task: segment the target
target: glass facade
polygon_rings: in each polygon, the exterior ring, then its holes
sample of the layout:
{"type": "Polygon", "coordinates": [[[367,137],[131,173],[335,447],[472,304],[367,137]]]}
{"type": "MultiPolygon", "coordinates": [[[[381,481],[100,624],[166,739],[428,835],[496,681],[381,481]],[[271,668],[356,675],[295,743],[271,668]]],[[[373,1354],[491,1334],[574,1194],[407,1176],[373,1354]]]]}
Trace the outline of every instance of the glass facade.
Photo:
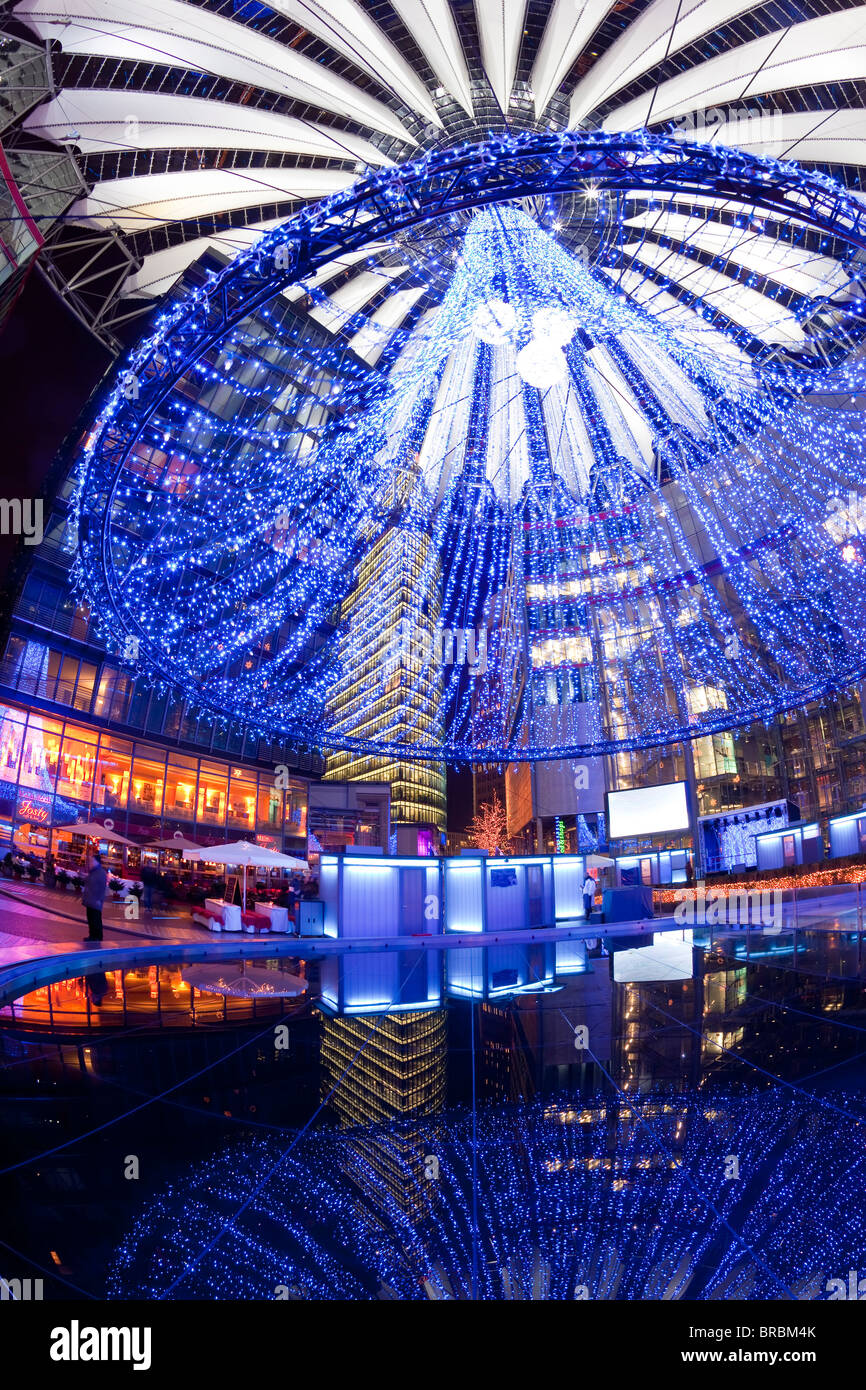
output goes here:
{"type": "Polygon", "coordinates": [[[0,664],[0,844],[46,846],[48,829],[81,820],[111,821],[115,831],[139,843],[180,834],[204,844],[255,836],[275,849],[306,855],[308,787],[322,772],[321,759],[311,750],[250,735],[242,725],[222,723],[155,689],[106,649],[87,606],[81,603],[70,579],[78,538],[70,506],[72,472],[86,440],[83,436],[57,465],[60,481],[46,517],[42,544],[24,552],[12,585],[15,596],[0,664]]]}
{"type": "Polygon", "coordinates": [[[37,710],[3,703],[0,707],[0,843],[39,843],[46,829],[80,820],[111,820],[115,831],[134,840],[166,838],[178,831],[205,844],[262,834],[275,847],[299,850],[306,845],[308,780],[290,776],[287,787],[278,786],[274,772],[192,756],[90,727],[78,721],[51,717],[37,710]]]}

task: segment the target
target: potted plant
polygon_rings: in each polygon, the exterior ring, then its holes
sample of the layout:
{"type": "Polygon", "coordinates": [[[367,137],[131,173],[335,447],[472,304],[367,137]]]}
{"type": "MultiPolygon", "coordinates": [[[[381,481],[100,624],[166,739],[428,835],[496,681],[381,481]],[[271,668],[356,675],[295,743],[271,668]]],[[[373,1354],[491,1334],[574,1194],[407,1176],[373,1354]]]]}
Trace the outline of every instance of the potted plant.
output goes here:
{"type": "Polygon", "coordinates": [[[56,882],[58,887],[64,892],[67,888],[70,881],[70,877],[64,869],[60,869],[56,876],[56,882]]]}
{"type": "Polygon", "coordinates": [[[109,887],[116,901],[119,900],[124,889],[124,881],[116,877],[112,877],[109,881],[109,887]]]}

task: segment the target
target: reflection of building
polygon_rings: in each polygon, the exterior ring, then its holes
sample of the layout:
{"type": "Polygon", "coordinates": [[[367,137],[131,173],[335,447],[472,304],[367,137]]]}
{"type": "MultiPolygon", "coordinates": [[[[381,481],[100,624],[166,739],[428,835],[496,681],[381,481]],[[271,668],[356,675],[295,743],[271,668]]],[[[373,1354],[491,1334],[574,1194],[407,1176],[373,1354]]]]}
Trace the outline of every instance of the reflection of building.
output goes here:
{"type": "MultiPolygon", "coordinates": [[[[366,1126],[387,1124],[394,1120],[419,1120],[439,1113],[445,1105],[446,1069],[446,1011],[437,1010],[343,1017],[323,1016],[321,1053],[322,1071],[322,1093],[343,1128],[361,1129],[366,1126]]],[[[346,1150],[361,1166],[369,1164],[388,1193],[402,1210],[423,1209],[429,1196],[424,1170],[427,1147],[419,1142],[413,1126],[402,1126],[398,1135],[353,1135],[346,1150]]]]}
{"type": "MultiPolygon", "coordinates": [[[[389,737],[402,742],[435,743],[439,736],[438,709],[441,680],[434,649],[434,636],[439,616],[437,581],[439,567],[423,525],[399,517],[399,500],[394,504],[398,516],[369,547],[360,562],[354,589],[345,602],[341,613],[347,629],[341,646],[342,673],[330,694],[335,731],[360,740],[389,737]]],[[[329,779],[388,781],[391,785],[391,816],[395,825],[426,826],[428,844],[400,845],[401,852],[429,852],[431,834],[446,830],[445,776],[443,766],[342,752],[328,756],[325,776],[329,779]]]]}

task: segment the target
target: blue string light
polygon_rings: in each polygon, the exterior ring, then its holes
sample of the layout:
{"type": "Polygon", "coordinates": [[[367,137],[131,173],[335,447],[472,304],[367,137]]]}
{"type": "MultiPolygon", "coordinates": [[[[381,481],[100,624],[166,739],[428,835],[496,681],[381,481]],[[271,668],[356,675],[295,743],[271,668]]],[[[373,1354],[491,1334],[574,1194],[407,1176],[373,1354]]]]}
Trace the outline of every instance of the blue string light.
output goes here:
{"type": "MultiPolygon", "coordinates": [[[[75,578],[116,653],[133,637],[139,669],[199,707],[270,736],[395,757],[499,762],[616,752],[705,735],[761,719],[851,684],[864,673],[864,540],[855,498],[866,494],[866,459],[852,402],[860,397],[863,306],[856,255],[860,212],[829,180],[730,151],[686,149],[690,179],[699,165],[749,178],[751,206],[730,196],[706,225],[741,230],[744,244],[789,247],[816,264],[809,285],[785,282],[784,254],[741,278],[752,320],[728,317],[730,249],[699,269],[716,278],[695,291],[664,267],[690,251],[662,233],[651,242],[640,216],[695,206],[693,187],[681,188],[683,146],[660,137],[557,136],[559,152],[580,141],[591,186],[580,217],[550,193],[540,218],[513,202],[490,203],[483,183],[539,138],[493,138],[474,152],[479,208],[441,214],[441,235],[398,228],[415,172],[464,168],[473,151],[439,152],[398,173],[387,169],[361,188],[393,211],[395,234],[355,263],[391,287],[418,289],[418,314],[393,331],[372,366],[351,344],[377,331],[375,314],[337,312],[322,283],[307,286],[308,308],[331,326],[322,331],[259,286],[267,256],[293,255],[312,212],[281,227],[234,263],[257,305],[221,334],[216,328],[216,290],[198,288],[159,321],[101,415],[79,473],[80,555],[75,578]],[[486,633],[486,670],[442,662],[431,679],[429,652],[404,656],[396,695],[373,606],[361,604],[347,623],[339,616],[370,547],[393,527],[426,535],[404,619],[429,607],[441,629],[486,633]],[[139,372],[154,400],[133,440],[121,427],[139,372]],[[838,199],[835,235],[821,237],[806,214],[832,187],[838,199]],[[348,711],[334,696],[355,669],[363,653],[364,700],[348,711]],[[179,324],[201,347],[185,366],[171,354],[179,324]],[[774,212],[786,196],[803,219],[774,212]],[[577,225],[593,251],[590,265],[577,243],[577,225]],[[651,159],[657,188],[640,186],[651,159]]],[[[350,194],[322,209],[337,225],[350,194]]]]}

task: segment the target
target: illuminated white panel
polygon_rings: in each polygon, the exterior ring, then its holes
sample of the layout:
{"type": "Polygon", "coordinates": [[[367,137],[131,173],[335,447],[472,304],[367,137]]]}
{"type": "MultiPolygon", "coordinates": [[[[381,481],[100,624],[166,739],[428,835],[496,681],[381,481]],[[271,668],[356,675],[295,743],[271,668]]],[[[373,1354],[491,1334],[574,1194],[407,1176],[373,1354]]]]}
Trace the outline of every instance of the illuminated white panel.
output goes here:
{"type": "MultiPolygon", "coordinates": [[[[480,862],[469,859],[464,863],[460,860],[446,860],[446,877],[445,884],[447,908],[447,930],[457,932],[477,932],[483,930],[483,867],[480,862]]],[[[467,952],[477,986],[481,983],[482,975],[478,967],[481,962],[481,952],[467,952]]],[[[452,964],[451,957],[463,957],[464,953],[448,951],[449,972],[452,964]]],[[[469,980],[465,976],[459,975],[462,984],[468,984],[469,980]]]]}
{"type": "Polygon", "coordinates": [[[355,0],[268,0],[270,8],[286,16],[323,40],[333,49],[367,72],[411,108],[423,114],[428,121],[441,125],[427,89],[407,62],[355,0]]]}
{"type": "Polygon", "coordinates": [[[829,258],[760,234],[749,227],[736,227],[678,213],[649,211],[627,221],[625,226],[646,228],[659,236],[700,249],[779,282],[800,293],[811,295],[830,293],[843,287],[848,278],[838,263],[829,258]]]}
{"type": "Polygon", "coordinates": [[[354,277],[329,297],[327,304],[320,305],[311,311],[310,317],[324,325],[329,331],[336,332],[355,313],[385,288],[388,283],[406,272],[406,266],[397,266],[365,271],[354,277]]]}
{"type": "Polygon", "coordinates": [[[448,0],[391,0],[392,6],[412,34],[442,84],[471,116],[473,110],[469,77],[462,48],[448,0]]]}
{"type": "Polygon", "coordinates": [[[690,826],[685,782],[674,782],[657,786],[617,791],[608,793],[609,834],[611,839],[630,839],[651,834],[685,830],[690,826]]]}
{"type": "Polygon", "coordinates": [[[521,41],[527,0],[473,0],[484,68],[495,96],[502,110],[507,113],[521,41]]]}
{"type": "Polygon", "coordinates": [[[354,179],[352,172],[335,169],[274,169],[227,169],[183,171],[102,181],[91,193],[74,203],[68,214],[68,220],[92,226],[114,226],[126,231],[141,231],[166,222],[191,219],[221,211],[283,200],[303,200],[325,196],[348,186],[354,179]]]}
{"type": "Polygon", "coordinates": [[[644,125],[652,102],[651,121],[655,123],[726,103],[743,104],[744,91],[751,97],[787,88],[866,77],[866,5],[794,24],[785,31],[777,30],[691,68],[659,85],[653,102],[652,89],[614,111],[604,122],[605,131],[634,130],[644,125]]]}
{"type": "Polygon", "coordinates": [[[709,421],[704,406],[702,394],[670,354],[658,345],[651,336],[627,330],[620,335],[621,344],[661,403],[670,419],[687,427],[698,437],[705,436],[709,429],[709,421]]]}
{"type": "Polygon", "coordinates": [[[14,12],[44,39],[58,41],[66,54],[91,54],[184,67],[218,75],[243,84],[254,84],[355,120],[364,125],[409,142],[416,143],[385,104],[363,93],[357,86],[283,44],[203,8],[175,0],[72,0],[74,14],[62,0],[21,0],[14,12]]]}
{"type": "Polygon", "coordinates": [[[427,291],[422,287],[398,291],[389,297],[371,316],[368,322],[350,341],[350,346],[356,354],[372,365],[376,363],[395,330],[400,325],[419,298],[427,291]]]}
{"type": "MultiPolygon", "coordinates": [[[[123,293],[135,296],[157,296],[169,288],[183,271],[208,249],[216,249],[230,257],[254,244],[264,232],[282,223],[285,219],[277,218],[205,237],[197,238],[146,256],[141,267],[130,276],[125,283],[123,293]]],[[[366,258],[380,248],[372,246],[359,251],[344,254],[339,258],[329,262],[313,276],[283,292],[288,300],[302,298],[309,288],[326,282],[342,271],[366,258]]]]}
{"type": "Polygon", "coordinates": [[[450,354],[444,368],[423,443],[419,453],[419,460],[425,482],[434,494],[437,503],[442,499],[452,470],[461,466],[465,449],[468,422],[472,403],[472,392],[478,344],[472,334],[465,337],[450,354]]]}
{"type": "Polygon", "coordinates": [[[545,27],[532,72],[532,83],[536,115],[540,116],[551,98],[582,51],[587,41],[613,5],[613,0],[556,0],[545,27]]]}
{"type": "Polygon", "coordinates": [[[649,464],[653,459],[653,433],[628,383],[606,349],[597,345],[585,354],[588,381],[603,415],[617,454],[629,459],[634,465],[649,464]]]}
{"type": "Polygon", "coordinates": [[[490,409],[486,461],[486,471],[497,495],[516,503],[529,476],[529,451],[521,379],[517,373],[515,348],[510,344],[504,344],[491,349],[490,380],[490,409]]]}
{"type": "Polygon", "coordinates": [[[672,54],[752,7],[753,0],[655,0],[645,11],[628,25],[621,36],[578,84],[572,96],[570,124],[576,127],[586,114],[624,86],[672,54]]]}
{"type": "Polygon", "coordinates": [[[749,367],[749,358],[738,346],[699,316],[695,311],[649,279],[638,270],[629,269],[618,271],[612,268],[602,267],[603,272],[633,299],[661,322],[676,326],[679,338],[691,339],[695,345],[713,354],[722,354],[739,359],[744,367],[749,367]]]}
{"type": "Polygon", "coordinates": [[[555,903],[555,917],[557,922],[565,920],[574,920],[582,917],[584,910],[582,889],[585,878],[585,860],[583,856],[562,855],[556,854],[552,859],[555,903]]]}
{"type": "Polygon", "coordinates": [[[377,455],[377,461],[383,464],[401,447],[403,434],[419,396],[425,394],[413,377],[413,371],[427,343],[431,327],[439,312],[438,306],[427,310],[421,317],[397,356],[389,372],[389,381],[394,385],[393,400],[393,412],[389,421],[387,442],[377,455]]]}
{"type": "Polygon", "coordinates": [[[278,224],[278,219],[265,223],[259,223],[209,237],[197,238],[146,256],[140,268],[127,278],[123,288],[124,295],[135,297],[155,297],[169,289],[183,271],[209,249],[217,249],[230,256],[254,244],[266,229],[278,224]]]}
{"type": "Polygon", "coordinates": [[[855,108],[819,111],[791,112],[778,110],[765,115],[754,112],[731,118],[720,108],[726,119],[720,120],[714,143],[736,147],[757,155],[779,159],[849,164],[866,164],[866,109],[855,108]]]}
{"type": "Polygon", "coordinates": [[[320,268],[314,275],[306,277],[302,282],[284,291],[285,297],[291,300],[303,297],[309,290],[325,283],[346,269],[368,259],[380,251],[390,249],[386,243],[381,243],[367,246],[360,250],[343,253],[320,268]]]}
{"type": "Polygon", "coordinates": [[[583,496],[588,488],[591,465],[594,455],[580,403],[570,376],[542,392],[541,401],[554,471],[561,477],[574,496],[583,496]]]}
{"type": "Polygon", "coordinates": [[[798,321],[779,304],[711,269],[667,248],[646,242],[630,244],[624,249],[625,254],[649,266],[658,267],[668,279],[676,282],[699,298],[708,297],[708,302],[734,322],[767,341],[803,344],[804,336],[798,321]]]}
{"type": "Polygon", "coordinates": [[[55,143],[77,145],[83,152],[173,149],[178,148],[260,150],[363,162],[380,165],[391,164],[368,140],[251,106],[164,94],[141,92],[132,97],[128,92],[104,89],[66,90],[28,115],[24,124],[30,132],[55,143]]]}

